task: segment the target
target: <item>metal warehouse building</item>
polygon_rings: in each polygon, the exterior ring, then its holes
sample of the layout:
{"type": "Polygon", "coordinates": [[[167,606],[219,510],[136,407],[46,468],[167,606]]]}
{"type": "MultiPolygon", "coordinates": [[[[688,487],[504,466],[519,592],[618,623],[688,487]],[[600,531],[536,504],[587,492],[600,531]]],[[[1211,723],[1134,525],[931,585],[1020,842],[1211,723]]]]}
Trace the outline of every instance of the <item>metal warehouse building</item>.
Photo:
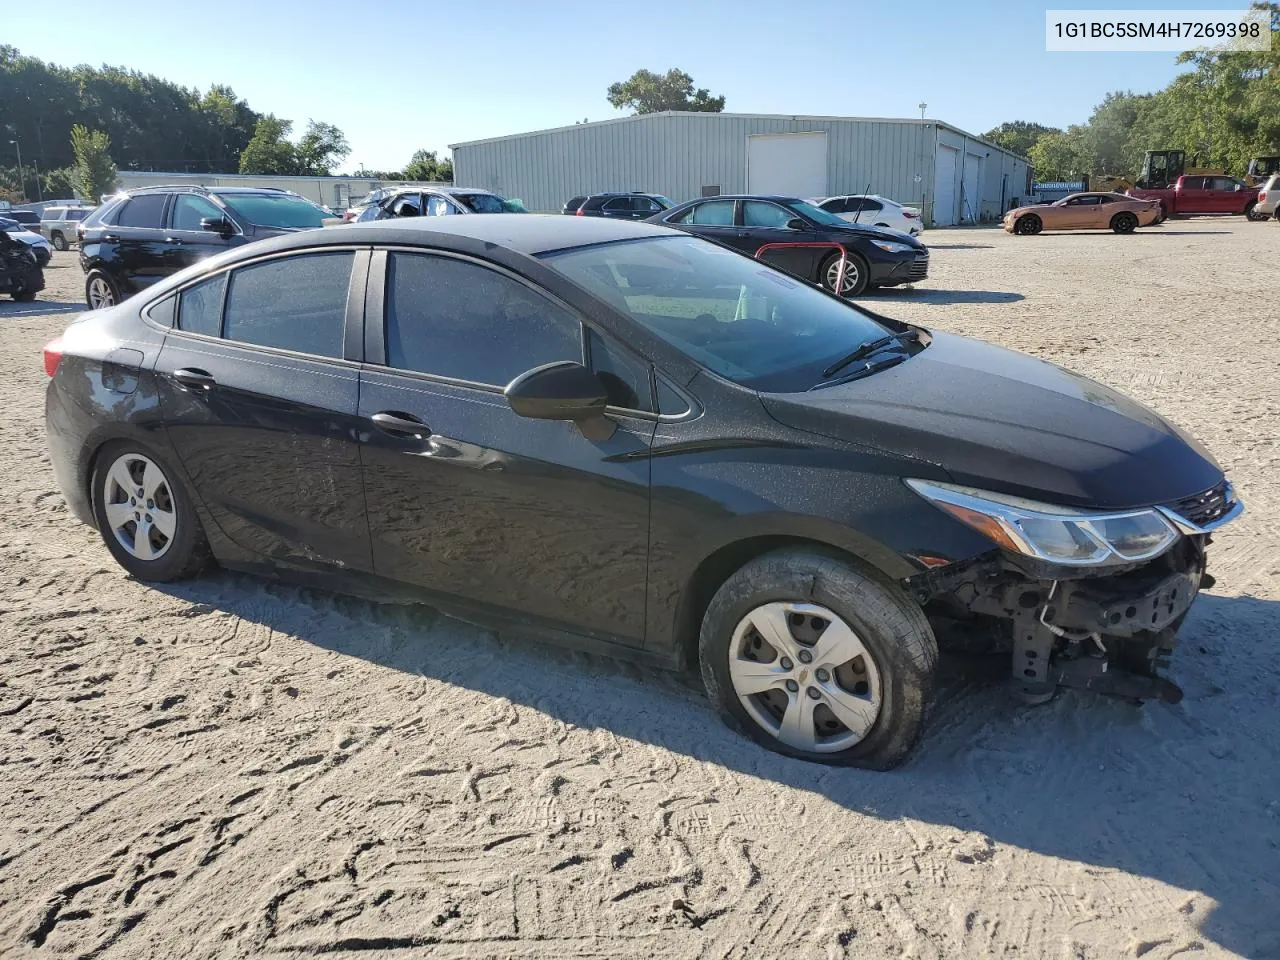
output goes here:
{"type": "Polygon", "coordinates": [[[595,192],[638,190],[662,194],[676,202],[715,194],[760,193],[809,197],[869,192],[922,208],[926,220],[938,226],[998,219],[1014,200],[1031,194],[1028,161],[949,124],[934,120],[854,118],[683,112],[662,112],[450,145],[457,185],[486,188],[523,202],[532,211],[557,211],[572,196],[595,192]]]}

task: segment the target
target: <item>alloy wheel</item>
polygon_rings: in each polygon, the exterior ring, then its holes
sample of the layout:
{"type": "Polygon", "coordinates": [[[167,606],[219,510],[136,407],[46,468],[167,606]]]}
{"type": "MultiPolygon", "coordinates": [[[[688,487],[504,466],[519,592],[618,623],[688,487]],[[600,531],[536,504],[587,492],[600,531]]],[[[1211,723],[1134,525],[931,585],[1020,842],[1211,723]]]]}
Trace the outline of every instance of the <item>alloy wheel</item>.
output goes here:
{"type": "Polygon", "coordinates": [[[119,456],[107,472],[102,493],[105,517],[115,539],[131,556],[144,561],[158,560],[170,549],[177,529],[177,513],[170,484],[159,466],[149,458],[136,452],[119,456]]]}
{"type": "Polygon", "coordinates": [[[737,698],[754,722],[783,743],[797,750],[822,753],[844,751],[861,741],[875,724],[881,710],[882,688],[876,661],[855,630],[832,610],[814,603],[770,602],[752,609],[736,626],[729,648],[729,673],[737,698]]]}
{"type": "Polygon", "coordinates": [[[90,309],[102,309],[115,305],[114,293],[109,282],[104,277],[95,277],[88,283],[88,298],[90,309]]]}
{"type": "MultiPolygon", "coordinates": [[[[859,268],[856,262],[850,257],[846,261],[843,286],[839,289],[842,295],[847,295],[857,288],[860,279],[859,268]]],[[[833,291],[838,289],[840,260],[836,256],[828,266],[826,278],[828,288],[833,291]]]]}

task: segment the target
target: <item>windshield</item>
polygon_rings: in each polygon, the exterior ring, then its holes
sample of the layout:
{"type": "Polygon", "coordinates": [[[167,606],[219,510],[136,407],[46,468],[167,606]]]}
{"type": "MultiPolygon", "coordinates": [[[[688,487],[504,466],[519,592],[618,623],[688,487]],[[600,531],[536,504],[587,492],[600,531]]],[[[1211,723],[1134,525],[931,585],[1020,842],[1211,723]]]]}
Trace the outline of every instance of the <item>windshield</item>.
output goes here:
{"type": "Polygon", "coordinates": [[[803,214],[812,220],[825,225],[845,228],[849,227],[849,223],[838,216],[809,203],[804,201],[789,201],[787,204],[790,208],[803,214]]]}
{"type": "Polygon", "coordinates": [[[890,330],[863,312],[769,266],[693,236],[616,242],[546,254],[543,259],[549,266],[606,301],[707,368],[732,381],[768,392],[805,391],[822,379],[821,371],[865,342],[880,338],[890,330]]]}
{"type": "Polygon", "coordinates": [[[254,193],[237,194],[219,194],[218,199],[234,213],[256,226],[285,229],[317,228],[323,225],[323,220],[329,215],[319,206],[299,196],[286,194],[254,193]]]}
{"type": "Polygon", "coordinates": [[[456,193],[450,195],[452,199],[474,213],[493,213],[512,212],[504,206],[505,202],[502,198],[492,194],[462,194],[456,193]]]}

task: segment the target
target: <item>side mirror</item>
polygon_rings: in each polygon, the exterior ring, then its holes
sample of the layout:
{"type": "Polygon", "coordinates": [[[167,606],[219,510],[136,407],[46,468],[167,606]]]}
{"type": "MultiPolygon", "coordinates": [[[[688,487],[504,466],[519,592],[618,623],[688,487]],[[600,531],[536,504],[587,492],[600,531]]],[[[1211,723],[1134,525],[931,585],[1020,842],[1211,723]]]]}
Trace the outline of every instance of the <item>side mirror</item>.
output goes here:
{"type": "Polygon", "coordinates": [[[798,231],[810,230],[809,224],[804,220],[800,218],[792,218],[787,223],[787,229],[798,231]]]}
{"type": "Polygon", "coordinates": [[[219,217],[215,218],[202,218],[200,222],[201,228],[207,231],[214,232],[223,235],[228,235],[234,233],[234,227],[230,220],[224,217],[219,217]]]}
{"type": "Polygon", "coordinates": [[[597,376],[581,364],[573,361],[559,361],[533,368],[512,380],[504,390],[504,395],[511,409],[520,416],[537,419],[573,421],[588,439],[603,440],[612,435],[615,425],[603,415],[608,401],[605,387],[597,376]]]}

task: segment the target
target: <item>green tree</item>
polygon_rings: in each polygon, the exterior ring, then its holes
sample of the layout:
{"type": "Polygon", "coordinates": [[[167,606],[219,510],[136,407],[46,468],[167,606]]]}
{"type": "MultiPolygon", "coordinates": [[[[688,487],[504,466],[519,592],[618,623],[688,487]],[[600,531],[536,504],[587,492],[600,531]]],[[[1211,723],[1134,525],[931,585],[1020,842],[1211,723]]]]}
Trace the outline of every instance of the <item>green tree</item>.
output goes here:
{"type": "Polygon", "coordinates": [[[325,176],[329,175],[332,165],[350,155],[351,149],[342,131],[332,124],[309,120],[307,130],[295,148],[297,169],[302,174],[325,176]]]}
{"type": "Polygon", "coordinates": [[[1041,137],[1051,133],[1063,132],[1058,128],[1027,121],[1005,122],[983,134],[983,138],[1021,156],[1028,156],[1030,150],[1041,137]]]}
{"type": "Polygon", "coordinates": [[[76,168],[72,166],[54,169],[43,175],[43,187],[44,195],[48,198],[69,198],[75,195],[77,191],[75,177],[76,168]]]}
{"type": "Polygon", "coordinates": [[[643,69],[637,71],[626,81],[614,83],[607,88],[608,102],[617,109],[631,107],[637,115],[664,111],[723,112],[725,104],[724,96],[712,97],[706,88],[694,89],[692,76],[678,69],[672,68],[662,75],[643,69]]]}
{"type": "Polygon", "coordinates": [[[99,130],[90,131],[85,125],[77,124],[71,128],[71,144],[75,162],[72,180],[76,193],[84,199],[96,203],[102,195],[114,191],[118,181],[117,166],[112,162],[109,152],[111,142],[106,133],[99,130]]]}
{"type": "Polygon", "coordinates": [[[439,160],[435,151],[421,149],[415,152],[410,162],[399,177],[388,179],[402,179],[416,181],[453,182],[453,171],[451,159],[439,160]]]}
{"type": "Polygon", "coordinates": [[[294,175],[298,173],[298,160],[295,147],[288,139],[292,126],[291,121],[283,120],[269,114],[257,120],[253,136],[240,155],[239,172],[246,174],[261,174],[294,175]]]}
{"type": "Polygon", "coordinates": [[[1076,126],[1067,130],[1044,135],[1028,150],[1036,180],[1071,180],[1089,171],[1089,165],[1082,155],[1080,131],[1076,126]]]}

